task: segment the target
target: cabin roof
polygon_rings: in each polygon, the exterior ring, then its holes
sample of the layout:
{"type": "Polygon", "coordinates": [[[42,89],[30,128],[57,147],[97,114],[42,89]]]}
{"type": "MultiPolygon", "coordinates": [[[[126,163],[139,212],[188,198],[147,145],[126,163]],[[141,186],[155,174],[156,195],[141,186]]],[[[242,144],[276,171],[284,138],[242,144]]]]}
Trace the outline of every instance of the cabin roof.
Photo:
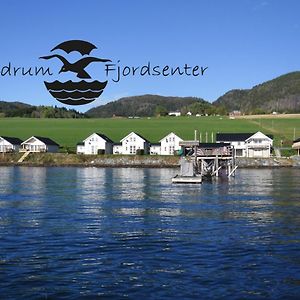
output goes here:
{"type": "Polygon", "coordinates": [[[216,140],[219,141],[244,141],[256,133],[217,133],[216,136],[216,140]]]}
{"type": "Polygon", "coordinates": [[[300,138],[297,139],[293,141],[295,143],[300,142],[300,138]]]}
{"type": "MultiPolygon", "coordinates": [[[[217,133],[216,136],[216,140],[219,141],[244,141],[248,139],[252,136],[257,133],[257,132],[255,133],[217,133]]],[[[273,139],[273,135],[265,135],[271,139],[273,139]]]]}
{"type": "Polygon", "coordinates": [[[161,143],[163,140],[171,135],[173,135],[181,140],[182,140],[181,137],[179,137],[176,133],[172,132],[171,132],[165,136],[161,139],[160,140],[161,143]]]}
{"type": "Polygon", "coordinates": [[[22,143],[23,144],[32,138],[38,139],[40,141],[47,145],[51,145],[58,146],[60,145],[58,144],[54,141],[52,139],[45,137],[37,136],[33,136],[29,138],[22,143]]]}
{"type": "Polygon", "coordinates": [[[52,145],[59,146],[59,144],[58,144],[53,140],[49,138],[45,137],[35,136],[34,137],[48,145],[52,145]]]}
{"type": "Polygon", "coordinates": [[[113,143],[113,141],[105,135],[101,133],[96,133],[98,136],[102,138],[106,141],[110,143],[113,143]]]}
{"type": "Polygon", "coordinates": [[[130,134],[134,134],[146,141],[146,142],[150,144],[150,141],[146,139],[146,138],[139,134],[135,132],[131,132],[127,135],[122,139],[121,138],[121,142],[127,138],[130,134]]]}
{"type": "Polygon", "coordinates": [[[20,145],[23,141],[21,139],[14,137],[1,136],[1,138],[2,138],[8,142],[14,145],[20,145]]]}
{"type": "Polygon", "coordinates": [[[199,146],[199,148],[218,148],[227,147],[231,146],[230,143],[200,143],[199,146]]]}

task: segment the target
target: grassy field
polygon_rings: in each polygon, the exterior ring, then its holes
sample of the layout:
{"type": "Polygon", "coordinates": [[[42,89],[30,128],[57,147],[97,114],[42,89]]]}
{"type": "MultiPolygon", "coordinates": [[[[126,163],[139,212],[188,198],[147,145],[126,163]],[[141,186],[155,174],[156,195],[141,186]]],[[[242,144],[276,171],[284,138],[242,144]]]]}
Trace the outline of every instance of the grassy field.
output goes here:
{"type": "Polygon", "coordinates": [[[237,119],[231,120],[226,117],[166,117],[164,118],[153,118],[129,119],[125,118],[107,119],[37,119],[15,118],[0,118],[0,136],[3,135],[18,137],[24,140],[33,135],[45,136],[53,139],[64,147],[69,147],[74,149],[77,142],[81,141],[93,132],[99,132],[105,134],[116,142],[132,131],[139,133],[152,142],[158,142],[163,136],[172,131],[184,139],[192,139],[194,136],[194,130],[197,129],[202,135],[202,141],[205,142],[206,132],[208,132],[209,143],[213,132],[214,139],[217,132],[254,132],[259,130],[265,133],[275,135],[275,144],[279,144],[279,140],[284,140],[287,146],[293,140],[294,134],[294,128],[296,128],[296,137],[300,136],[300,118],[274,119],[254,119],[237,119]]]}

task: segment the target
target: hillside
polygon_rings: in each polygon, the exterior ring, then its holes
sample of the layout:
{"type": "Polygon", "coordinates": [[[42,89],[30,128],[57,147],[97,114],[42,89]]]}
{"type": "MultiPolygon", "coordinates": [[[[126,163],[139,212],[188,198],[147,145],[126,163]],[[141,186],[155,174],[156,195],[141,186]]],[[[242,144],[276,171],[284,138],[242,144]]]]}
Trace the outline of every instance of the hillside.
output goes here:
{"type": "Polygon", "coordinates": [[[274,111],[289,113],[300,113],[300,72],[292,72],[253,87],[252,89],[238,90],[232,90],[217,99],[213,104],[218,106],[219,105],[225,106],[228,111],[239,110],[246,114],[266,113],[270,113],[274,111]]]}
{"type": "Polygon", "coordinates": [[[158,114],[162,115],[166,114],[171,111],[179,111],[186,112],[190,109],[203,110],[211,107],[211,103],[207,102],[200,98],[192,97],[168,97],[156,95],[142,95],[140,96],[135,96],[122,98],[116,101],[111,102],[104,105],[93,108],[85,113],[90,117],[105,117],[120,116],[124,117],[133,116],[139,116],[141,117],[158,115],[158,114]]]}
{"type": "Polygon", "coordinates": [[[81,118],[86,117],[85,114],[77,112],[76,110],[72,109],[61,108],[49,106],[34,106],[27,104],[19,102],[12,102],[0,101],[0,117],[18,117],[41,118],[81,118]]]}

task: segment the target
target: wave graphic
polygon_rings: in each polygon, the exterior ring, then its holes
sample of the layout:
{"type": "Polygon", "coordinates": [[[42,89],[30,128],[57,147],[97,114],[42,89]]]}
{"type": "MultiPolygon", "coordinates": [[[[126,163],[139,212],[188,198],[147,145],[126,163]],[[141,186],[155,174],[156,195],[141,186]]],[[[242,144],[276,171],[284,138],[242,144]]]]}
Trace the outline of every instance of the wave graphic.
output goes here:
{"type": "Polygon", "coordinates": [[[90,82],[83,81],[75,82],[69,81],[65,82],[61,82],[57,81],[51,82],[44,82],[45,85],[50,94],[57,100],[62,103],[70,105],[81,105],[89,103],[93,101],[101,95],[103,91],[107,84],[107,81],[103,82],[96,81],[90,82]]]}

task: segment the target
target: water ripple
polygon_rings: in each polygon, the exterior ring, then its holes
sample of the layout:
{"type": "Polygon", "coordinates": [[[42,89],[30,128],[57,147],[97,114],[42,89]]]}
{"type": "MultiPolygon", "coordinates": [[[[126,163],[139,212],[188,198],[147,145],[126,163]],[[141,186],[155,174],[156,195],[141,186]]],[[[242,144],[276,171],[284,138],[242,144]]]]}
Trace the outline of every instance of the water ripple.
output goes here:
{"type": "Polygon", "coordinates": [[[299,253],[300,233],[300,208],[299,193],[300,169],[287,169],[239,170],[236,178],[224,181],[218,180],[198,186],[192,185],[172,185],[169,180],[178,171],[170,169],[112,169],[90,168],[42,168],[0,167],[0,298],[7,299],[171,299],[296,299],[300,293],[300,257],[299,253]]]}

